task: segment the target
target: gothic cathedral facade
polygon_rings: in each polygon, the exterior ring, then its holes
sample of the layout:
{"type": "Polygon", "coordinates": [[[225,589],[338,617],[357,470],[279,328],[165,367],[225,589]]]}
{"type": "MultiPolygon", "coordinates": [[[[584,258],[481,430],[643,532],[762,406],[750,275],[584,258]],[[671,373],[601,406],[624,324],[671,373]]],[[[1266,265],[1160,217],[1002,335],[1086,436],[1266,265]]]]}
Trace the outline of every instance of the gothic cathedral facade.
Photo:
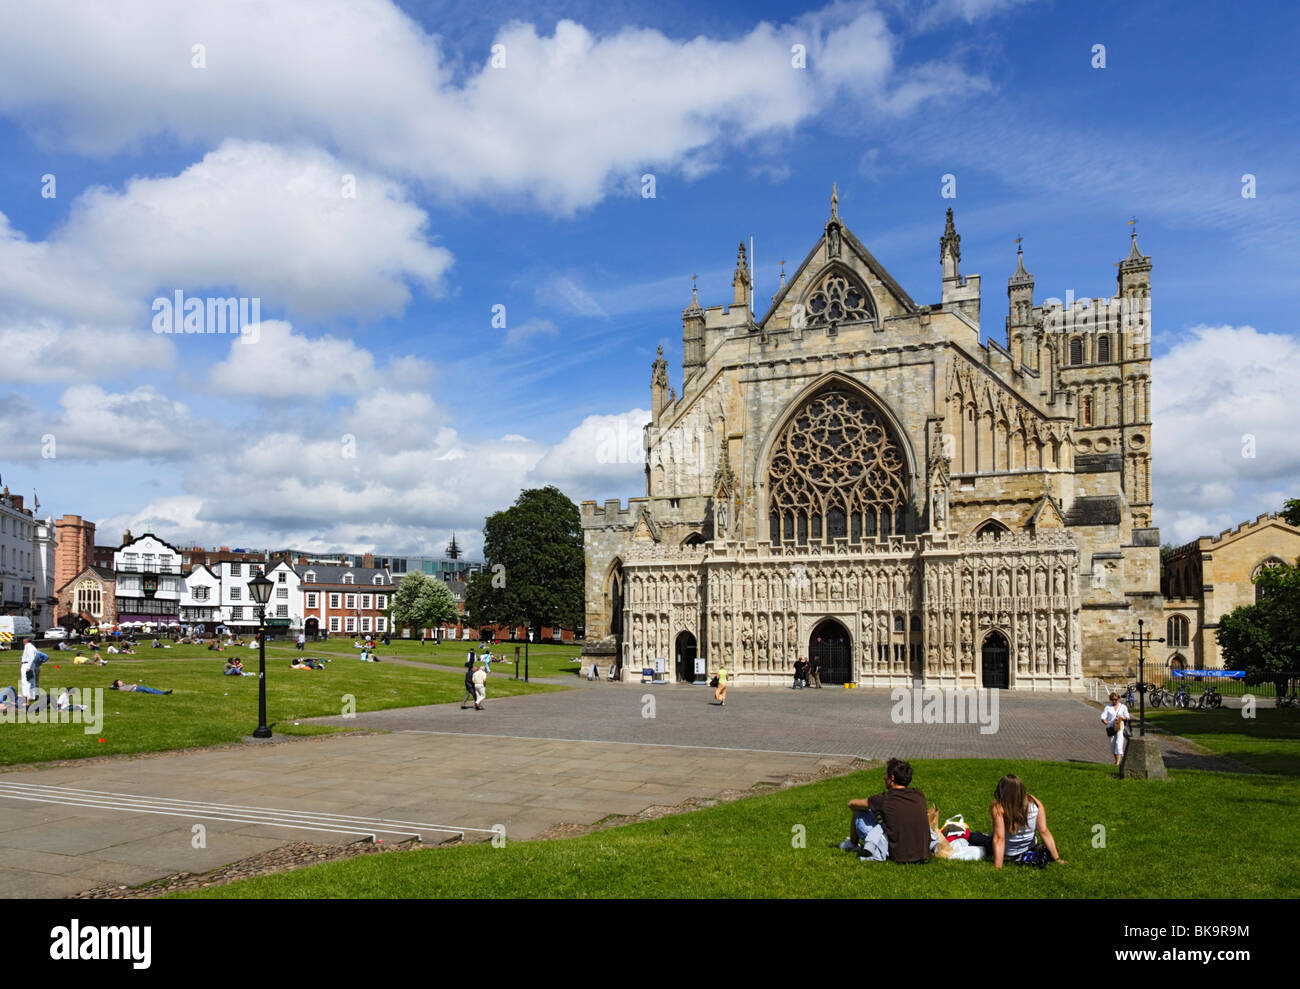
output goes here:
{"type": "Polygon", "coordinates": [[[788,683],[796,658],[820,657],[823,682],[883,686],[911,684],[1055,691],[1081,689],[1084,675],[1131,675],[1131,647],[1117,642],[1142,618],[1155,630],[1161,617],[1158,530],[1151,527],[1149,258],[1138,251],[1135,233],[1113,298],[1034,304],[1034,281],[1020,254],[1008,285],[1007,343],[981,342],[980,276],[960,274],[960,242],[950,209],[940,242],[941,302],[917,304],[840,220],[835,192],[823,234],[760,319],[752,315],[752,276],[741,244],[730,306],[701,307],[696,292],[683,314],[682,394],[671,389],[662,349],[651,370],[652,417],[645,434],[646,497],[580,506],[585,541],[587,654],[637,673],[661,660],[670,678],[695,679],[697,657],[711,671],[724,662],[739,682],[788,683]]]}

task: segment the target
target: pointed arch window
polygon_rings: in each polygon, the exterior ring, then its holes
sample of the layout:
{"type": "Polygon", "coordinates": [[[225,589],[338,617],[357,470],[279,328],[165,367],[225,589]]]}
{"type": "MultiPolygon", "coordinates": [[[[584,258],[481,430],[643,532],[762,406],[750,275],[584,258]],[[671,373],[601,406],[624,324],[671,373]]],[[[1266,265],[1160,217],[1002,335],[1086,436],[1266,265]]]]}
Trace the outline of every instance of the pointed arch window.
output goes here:
{"type": "Polygon", "coordinates": [[[1166,646],[1173,648],[1187,648],[1189,640],[1189,621],[1185,616],[1175,615],[1170,617],[1167,623],[1166,646]]]}
{"type": "Polygon", "coordinates": [[[865,287],[842,270],[836,269],[822,279],[805,302],[806,326],[814,327],[875,320],[875,310],[873,302],[865,287]]]}
{"type": "Polygon", "coordinates": [[[1083,345],[1081,337],[1074,337],[1069,344],[1069,362],[1071,366],[1074,366],[1083,364],[1083,345]]]}
{"type": "Polygon", "coordinates": [[[976,529],[975,534],[977,538],[990,538],[994,540],[999,540],[1010,531],[1007,526],[996,520],[988,520],[976,529]]]}
{"type": "Polygon", "coordinates": [[[1109,363],[1111,359],[1110,352],[1110,340],[1108,336],[1104,335],[1099,337],[1097,345],[1097,363],[1109,363]]]}
{"type": "Polygon", "coordinates": [[[885,417],[869,400],[857,393],[832,383],[818,392],[799,409],[776,443],[768,474],[770,536],[774,545],[842,542],[859,543],[866,539],[905,532],[908,479],[902,449],[885,417]]]}

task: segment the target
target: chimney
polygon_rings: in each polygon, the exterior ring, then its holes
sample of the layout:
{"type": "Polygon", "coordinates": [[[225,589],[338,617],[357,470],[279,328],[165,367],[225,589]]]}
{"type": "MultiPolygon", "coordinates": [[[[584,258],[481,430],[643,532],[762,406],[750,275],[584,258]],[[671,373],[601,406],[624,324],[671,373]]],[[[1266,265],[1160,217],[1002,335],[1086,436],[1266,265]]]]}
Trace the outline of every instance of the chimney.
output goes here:
{"type": "Polygon", "coordinates": [[[364,554],[362,566],[365,568],[374,568],[374,555],[368,552],[364,554]]]}

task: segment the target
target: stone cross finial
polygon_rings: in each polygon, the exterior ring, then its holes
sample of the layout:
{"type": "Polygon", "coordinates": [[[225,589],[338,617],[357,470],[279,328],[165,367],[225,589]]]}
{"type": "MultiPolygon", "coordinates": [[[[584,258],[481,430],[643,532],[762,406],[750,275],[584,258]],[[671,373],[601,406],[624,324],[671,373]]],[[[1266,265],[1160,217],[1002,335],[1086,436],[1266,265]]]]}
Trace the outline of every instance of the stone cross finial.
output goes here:
{"type": "Polygon", "coordinates": [[[838,219],[838,204],[837,183],[833,181],[833,185],[831,199],[831,219],[833,220],[838,219]]]}

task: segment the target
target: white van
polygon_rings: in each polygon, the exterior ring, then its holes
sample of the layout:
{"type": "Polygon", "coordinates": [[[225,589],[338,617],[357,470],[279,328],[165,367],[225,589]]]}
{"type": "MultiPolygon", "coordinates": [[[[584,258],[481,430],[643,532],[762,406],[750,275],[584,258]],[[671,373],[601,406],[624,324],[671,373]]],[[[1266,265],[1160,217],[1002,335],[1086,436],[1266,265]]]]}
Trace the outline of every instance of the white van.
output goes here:
{"type": "Polygon", "coordinates": [[[21,642],[22,636],[29,636],[33,634],[33,629],[30,619],[25,617],[5,616],[0,616],[0,649],[8,649],[17,647],[21,642]]]}

